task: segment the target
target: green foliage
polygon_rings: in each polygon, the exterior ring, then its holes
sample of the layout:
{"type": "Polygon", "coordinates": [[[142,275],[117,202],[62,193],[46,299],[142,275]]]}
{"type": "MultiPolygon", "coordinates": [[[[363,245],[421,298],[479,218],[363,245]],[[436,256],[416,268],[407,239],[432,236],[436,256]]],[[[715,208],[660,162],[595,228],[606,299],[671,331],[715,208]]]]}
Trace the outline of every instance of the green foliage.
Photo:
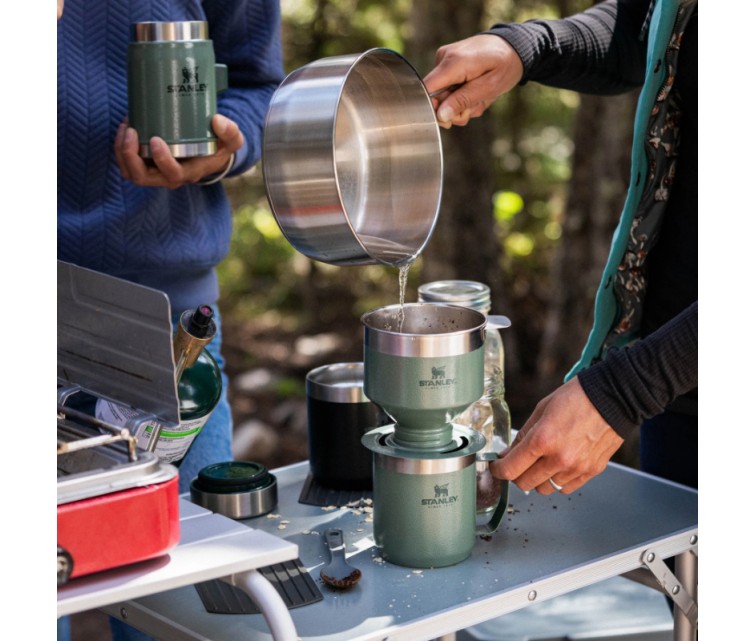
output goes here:
{"type": "Polygon", "coordinates": [[[571,135],[572,119],[579,100],[575,93],[532,84],[528,84],[500,98],[491,108],[496,115],[497,137],[494,146],[497,182],[503,188],[493,196],[492,207],[496,233],[501,240],[503,251],[501,266],[505,276],[524,299],[544,292],[549,272],[548,266],[561,236],[561,220],[570,172],[573,147],[571,135]]]}
{"type": "Polygon", "coordinates": [[[276,383],[275,390],[278,397],[285,398],[306,398],[306,388],[304,379],[300,378],[284,377],[276,383]]]}
{"type": "Polygon", "coordinates": [[[512,218],[523,210],[524,206],[524,200],[520,194],[510,191],[500,191],[495,194],[493,199],[494,215],[496,221],[502,224],[508,223],[512,218]]]}
{"type": "Polygon", "coordinates": [[[282,234],[265,200],[259,196],[252,202],[243,204],[235,209],[231,245],[228,256],[219,266],[218,271],[220,287],[226,299],[232,301],[249,313],[257,313],[271,306],[287,306],[295,283],[291,265],[296,252],[282,234]]]}
{"type": "Polygon", "coordinates": [[[316,59],[329,56],[358,53],[374,47],[387,47],[402,53],[404,48],[405,28],[411,4],[409,0],[395,0],[388,2],[377,0],[291,0],[282,4],[283,35],[285,58],[285,68],[290,71],[316,59]]]}
{"type": "MultiPolygon", "coordinates": [[[[552,255],[561,237],[561,225],[573,151],[572,136],[572,122],[580,98],[575,92],[547,87],[536,83],[529,83],[496,100],[492,108],[497,126],[497,136],[493,146],[496,159],[497,182],[502,189],[494,195],[492,206],[496,232],[503,246],[502,268],[513,289],[524,298],[543,290],[552,255]]],[[[594,3],[589,0],[500,0],[487,3],[486,25],[504,22],[520,22],[532,19],[552,19],[579,12],[594,3]]]]}

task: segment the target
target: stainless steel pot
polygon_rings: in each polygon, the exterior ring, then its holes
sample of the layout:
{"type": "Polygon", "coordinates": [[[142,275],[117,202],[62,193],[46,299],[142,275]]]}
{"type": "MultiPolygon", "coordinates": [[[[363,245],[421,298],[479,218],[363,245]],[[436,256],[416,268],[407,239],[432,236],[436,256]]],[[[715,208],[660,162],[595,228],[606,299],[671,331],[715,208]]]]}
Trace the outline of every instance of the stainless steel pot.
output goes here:
{"type": "Polygon", "coordinates": [[[272,96],[263,135],[262,166],[268,200],[283,234],[298,251],[313,259],[336,265],[384,264],[398,266],[410,263],[423,250],[436,224],[441,197],[443,166],[440,134],[431,101],[419,74],[400,54],[387,49],[373,49],[361,54],[322,58],[291,72],[272,96]]]}

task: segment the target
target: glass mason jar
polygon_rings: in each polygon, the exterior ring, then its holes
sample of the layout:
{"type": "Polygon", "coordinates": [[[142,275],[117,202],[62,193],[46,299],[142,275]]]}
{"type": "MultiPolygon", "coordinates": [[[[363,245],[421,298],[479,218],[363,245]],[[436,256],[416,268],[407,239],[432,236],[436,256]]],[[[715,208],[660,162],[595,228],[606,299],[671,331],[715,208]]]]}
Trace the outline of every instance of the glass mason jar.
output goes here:
{"type": "MultiPolygon", "coordinates": [[[[510,444],[511,422],[509,409],[505,399],[504,370],[504,346],[498,328],[488,326],[486,330],[484,349],[484,395],[454,419],[454,423],[473,428],[482,434],[486,440],[484,452],[500,452],[510,444]]],[[[479,282],[464,280],[444,280],[423,284],[418,289],[418,302],[452,304],[477,310],[487,315],[491,308],[490,287],[479,282]]],[[[501,481],[493,478],[489,471],[487,462],[476,463],[477,488],[477,514],[486,514],[496,507],[501,495],[501,481]]]]}

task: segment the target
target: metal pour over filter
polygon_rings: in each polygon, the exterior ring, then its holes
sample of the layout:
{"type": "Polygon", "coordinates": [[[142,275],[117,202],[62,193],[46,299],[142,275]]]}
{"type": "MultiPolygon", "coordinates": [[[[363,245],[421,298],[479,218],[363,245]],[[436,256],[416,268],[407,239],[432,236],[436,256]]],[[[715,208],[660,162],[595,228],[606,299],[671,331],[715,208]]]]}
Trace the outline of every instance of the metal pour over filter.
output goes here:
{"type": "Polygon", "coordinates": [[[365,394],[385,411],[396,423],[395,441],[399,446],[426,449],[445,447],[452,439],[451,419],[480,397],[483,392],[483,365],[486,317],[479,311],[448,305],[414,303],[381,307],[361,316],[365,331],[364,343],[365,394]]]}

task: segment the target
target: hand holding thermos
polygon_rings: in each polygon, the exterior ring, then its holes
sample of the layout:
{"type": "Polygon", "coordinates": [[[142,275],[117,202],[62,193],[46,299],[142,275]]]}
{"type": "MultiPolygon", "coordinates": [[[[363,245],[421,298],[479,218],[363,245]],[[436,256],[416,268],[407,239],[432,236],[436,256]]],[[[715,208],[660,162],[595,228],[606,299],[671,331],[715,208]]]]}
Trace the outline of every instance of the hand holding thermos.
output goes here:
{"type": "Polygon", "coordinates": [[[128,48],[127,72],[128,86],[128,118],[118,127],[114,148],[117,163],[123,177],[141,186],[176,188],[189,183],[213,184],[222,178],[232,169],[235,153],[244,145],[244,138],[237,124],[228,118],[216,113],[217,94],[227,89],[227,67],[216,63],[213,42],[209,38],[208,23],[201,21],[179,21],[175,22],[140,22],[132,25],[132,39],[128,48]]]}
{"type": "Polygon", "coordinates": [[[122,177],[140,186],[163,187],[174,189],[188,183],[197,183],[223,173],[233,161],[233,154],[243,146],[244,137],[236,123],[223,115],[215,114],[212,118],[212,128],[218,140],[218,150],[214,155],[187,159],[178,159],[173,157],[166,142],[160,137],[152,137],[149,142],[153,162],[148,162],[138,154],[138,132],[125,121],[119,126],[114,145],[116,160],[121,172],[122,177]]]}

